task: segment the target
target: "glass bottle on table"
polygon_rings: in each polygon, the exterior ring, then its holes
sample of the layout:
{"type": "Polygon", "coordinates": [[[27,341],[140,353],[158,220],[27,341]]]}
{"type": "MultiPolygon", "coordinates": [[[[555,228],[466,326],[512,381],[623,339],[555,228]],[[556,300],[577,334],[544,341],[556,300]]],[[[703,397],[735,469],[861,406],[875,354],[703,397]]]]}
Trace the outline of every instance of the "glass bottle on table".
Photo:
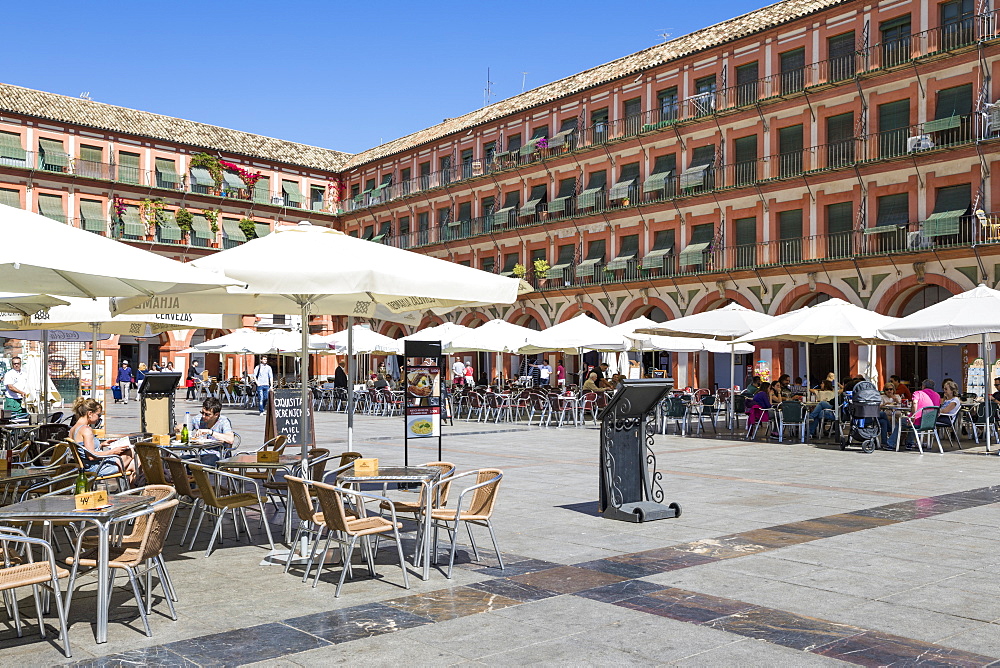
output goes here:
{"type": "Polygon", "coordinates": [[[184,445],[189,443],[190,434],[189,430],[190,416],[190,412],[185,412],[185,421],[181,431],[181,440],[184,445]]]}
{"type": "Polygon", "coordinates": [[[81,494],[88,491],[89,482],[84,470],[80,469],[76,477],[74,487],[74,494],[81,494]]]}

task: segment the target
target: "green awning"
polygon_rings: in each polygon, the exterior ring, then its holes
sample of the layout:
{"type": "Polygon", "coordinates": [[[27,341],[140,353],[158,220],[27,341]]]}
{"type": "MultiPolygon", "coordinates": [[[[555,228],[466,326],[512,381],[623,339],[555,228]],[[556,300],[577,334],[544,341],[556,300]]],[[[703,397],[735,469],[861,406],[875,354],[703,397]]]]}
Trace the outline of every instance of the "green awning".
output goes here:
{"type": "Polygon", "coordinates": [[[40,214],[51,219],[64,223],[66,222],[66,215],[63,206],[63,202],[61,196],[39,195],[38,200],[38,208],[40,214]]]}
{"type": "Polygon", "coordinates": [[[0,188],[0,204],[1,204],[17,208],[21,208],[20,194],[18,190],[0,188]]]}
{"type": "Polygon", "coordinates": [[[623,199],[628,197],[630,188],[634,185],[635,181],[633,178],[625,181],[621,181],[612,186],[609,193],[609,199],[614,200],[623,199]]]}
{"type": "Polygon", "coordinates": [[[246,184],[238,174],[228,171],[224,171],[223,174],[225,184],[231,189],[242,189],[246,188],[246,184]]]}
{"type": "Polygon", "coordinates": [[[707,175],[710,165],[698,165],[682,172],[680,176],[680,188],[686,188],[701,187],[705,185],[707,175]]]}
{"type": "Polygon", "coordinates": [[[256,233],[256,237],[261,238],[271,233],[271,228],[269,223],[255,222],[256,233]]]}
{"type": "Polygon", "coordinates": [[[247,241],[246,236],[239,225],[239,221],[234,219],[223,219],[222,223],[222,227],[225,237],[229,240],[242,243],[247,241]]]}
{"type": "Polygon", "coordinates": [[[302,199],[301,191],[300,191],[298,182],[283,180],[282,183],[282,192],[292,201],[301,201],[302,199]]]}
{"type": "Polygon", "coordinates": [[[213,235],[209,222],[205,216],[197,214],[193,216],[192,225],[192,231],[195,237],[202,239],[211,239],[213,235]]]}
{"type": "Polygon", "coordinates": [[[171,211],[163,211],[158,222],[158,235],[161,240],[170,241],[180,241],[182,238],[182,233],[175,219],[175,213],[171,211]]]}
{"type": "Polygon", "coordinates": [[[123,226],[123,234],[130,236],[141,237],[146,236],[146,226],[141,220],[138,207],[134,206],[127,206],[122,218],[123,226]]]}
{"type": "Polygon", "coordinates": [[[512,212],[515,211],[513,207],[501,209],[491,215],[491,222],[493,226],[502,226],[508,224],[510,221],[512,212]]]}
{"type": "Polygon", "coordinates": [[[642,125],[639,132],[645,132],[657,130],[671,125],[677,121],[674,120],[663,120],[656,123],[646,124],[642,125]]]}
{"type": "Polygon", "coordinates": [[[43,164],[64,167],[69,166],[69,157],[65,152],[62,142],[48,139],[39,139],[39,148],[40,152],[44,153],[43,164]]]}
{"type": "Polygon", "coordinates": [[[695,243],[690,244],[683,249],[679,256],[679,261],[680,265],[698,265],[704,263],[704,254],[711,244],[711,242],[695,243]]]}
{"type": "Polygon", "coordinates": [[[548,147],[554,147],[562,145],[566,143],[575,130],[569,129],[570,130],[565,130],[555,134],[548,142],[548,147]]]}
{"type": "Polygon", "coordinates": [[[642,269],[662,268],[666,256],[672,253],[672,249],[668,248],[666,249],[662,249],[650,251],[642,260],[641,265],[642,269]]]}
{"type": "Polygon", "coordinates": [[[21,145],[21,137],[19,134],[4,132],[0,131],[0,158],[5,158],[17,160],[25,160],[27,152],[21,145]]]}
{"type": "Polygon", "coordinates": [[[541,198],[537,199],[533,199],[528,201],[524,206],[519,209],[518,216],[530,216],[535,214],[538,206],[541,202],[541,198]]]}
{"type": "Polygon", "coordinates": [[[82,200],[80,203],[80,215],[83,229],[94,232],[106,233],[107,229],[107,222],[103,204],[95,201],[82,200]]]}
{"type": "Polygon", "coordinates": [[[643,183],[643,192],[646,193],[662,190],[666,187],[666,183],[671,174],[670,170],[669,171],[653,174],[646,178],[643,183]]]}
{"type": "Polygon", "coordinates": [[[80,160],[97,163],[102,163],[104,159],[103,156],[103,152],[101,148],[88,146],[80,146],[80,160]]]}
{"type": "Polygon", "coordinates": [[[568,196],[566,197],[559,197],[548,203],[547,209],[548,213],[564,213],[567,207],[567,203],[572,198],[568,196]]]}
{"type": "Polygon", "coordinates": [[[627,267],[630,261],[634,260],[637,255],[634,254],[620,256],[613,259],[605,266],[605,270],[612,270],[623,269],[627,267]]]}
{"type": "Polygon", "coordinates": [[[867,235],[881,234],[893,232],[897,232],[901,227],[897,225],[879,225],[872,227],[864,228],[864,234],[867,235]]]}
{"type": "Polygon", "coordinates": [[[571,266],[571,264],[568,263],[564,264],[558,264],[551,267],[546,273],[545,278],[552,279],[559,279],[564,277],[565,273],[565,269],[571,266]]]}
{"type": "Polygon", "coordinates": [[[596,269],[596,265],[602,261],[602,258],[594,258],[590,259],[587,259],[576,266],[576,275],[579,277],[590,277],[594,276],[596,269]]]}
{"type": "Polygon", "coordinates": [[[181,177],[177,174],[174,161],[158,158],[155,159],[155,169],[158,179],[166,183],[174,184],[178,184],[182,182],[181,177]]]}
{"type": "Polygon", "coordinates": [[[190,170],[193,185],[211,187],[215,187],[215,181],[207,168],[194,166],[190,170]]]}
{"type": "Polygon", "coordinates": [[[534,152],[537,148],[537,144],[543,138],[535,138],[527,141],[524,145],[520,147],[519,152],[519,156],[525,156],[529,155],[534,152]]]}
{"type": "Polygon", "coordinates": [[[924,122],[923,131],[927,133],[946,130],[958,128],[961,126],[961,121],[962,117],[957,115],[948,117],[924,122]]]}
{"type": "Polygon", "coordinates": [[[922,223],[922,231],[925,238],[958,234],[960,230],[960,220],[966,211],[965,209],[934,213],[926,220],[922,223]]]}
{"type": "Polygon", "coordinates": [[[254,185],[253,199],[256,203],[269,204],[271,203],[270,182],[266,177],[261,179],[254,185]]]}
{"type": "Polygon", "coordinates": [[[585,190],[578,196],[577,203],[577,208],[585,208],[596,207],[598,194],[602,192],[603,188],[593,188],[585,190]]]}

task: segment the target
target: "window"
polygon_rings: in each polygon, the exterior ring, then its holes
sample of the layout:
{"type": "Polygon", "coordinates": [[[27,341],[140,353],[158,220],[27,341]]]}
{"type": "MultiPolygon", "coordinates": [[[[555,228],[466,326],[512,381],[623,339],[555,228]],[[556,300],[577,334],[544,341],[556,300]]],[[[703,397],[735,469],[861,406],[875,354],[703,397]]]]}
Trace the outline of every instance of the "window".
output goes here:
{"type": "Polygon", "coordinates": [[[472,202],[463,202],[458,205],[458,213],[457,220],[463,222],[471,221],[472,217],[472,202]]]}
{"type": "Polygon", "coordinates": [[[784,211],[778,213],[779,233],[779,262],[784,263],[797,262],[801,261],[802,239],[803,232],[802,213],[801,209],[784,211]]]}
{"type": "Polygon", "coordinates": [[[907,62],[911,56],[910,46],[911,26],[911,15],[907,14],[887,21],[880,23],[882,67],[892,67],[907,62]]]}
{"type": "Polygon", "coordinates": [[[685,266],[694,266],[696,270],[703,269],[706,261],[706,257],[710,249],[714,236],[714,224],[708,224],[696,225],[691,228],[691,237],[689,243],[681,252],[678,259],[680,265],[685,266]]]}
{"type": "Polygon", "coordinates": [[[531,136],[532,139],[537,139],[544,138],[548,137],[549,133],[549,129],[547,125],[543,126],[540,126],[533,129],[531,136]]]}
{"type": "Polygon", "coordinates": [[[757,231],[756,218],[751,217],[736,219],[734,223],[734,268],[745,268],[757,266],[756,253],[757,231]]]}
{"type": "Polygon", "coordinates": [[[560,180],[556,198],[549,203],[547,207],[547,212],[551,218],[570,214],[571,201],[576,191],[576,177],[570,177],[560,180]]]}
{"type": "Polygon", "coordinates": [[[496,259],[493,257],[486,257],[481,259],[481,263],[480,266],[483,271],[490,273],[494,273],[495,269],[496,259]]]}
{"type": "Polygon", "coordinates": [[[854,222],[853,205],[850,201],[826,205],[827,241],[827,257],[850,257],[854,256],[852,239],[854,222]]]}
{"type": "Polygon", "coordinates": [[[17,208],[23,208],[21,201],[20,191],[15,189],[0,188],[0,204],[17,208]]]}
{"type": "Polygon", "coordinates": [[[487,166],[493,162],[493,158],[496,152],[496,142],[489,142],[484,145],[484,156],[487,166]]]}
{"type": "Polygon", "coordinates": [[[657,107],[660,115],[659,122],[678,120],[678,88],[675,86],[657,92],[657,107]]]}
{"type": "Polygon", "coordinates": [[[565,118],[560,124],[559,131],[548,142],[549,149],[554,149],[558,147],[563,147],[563,150],[572,150],[575,146],[575,134],[577,129],[578,121],[577,117],[565,118]]]}
{"type": "Polygon", "coordinates": [[[564,281],[564,284],[568,284],[569,278],[567,270],[571,267],[575,260],[575,244],[565,244],[558,247],[558,258],[546,274],[546,278],[564,281]]]}
{"type": "Polygon", "coordinates": [[[828,117],[826,121],[827,135],[827,167],[834,168],[854,163],[855,158],[854,119],[853,111],[828,117]]]}
{"type": "Polygon", "coordinates": [[[104,153],[101,147],[85,145],[81,145],[79,159],[76,163],[75,170],[77,174],[85,177],[106,179],[110,177],[107,166],[104,162],[104,153]]]}
{"type": "Polygon", "coordinates": [[[799,48],[779,54],[780,64],[780,72],[781,92],[782,96],[804,90],[805,80],[805,48],[799,48]]]}
{"type": "Polygon", "coordinates": [[[623,101],[623,118],[624,124],[623,126],[624,134],[628,136],[637,134],[642,124],[642,102],[640,96],[623,101]]]}
{"type": "Polygon", "coordinates": [[[680,176],[680,188],[689,193],[704,189],[711,189],[714,185],[714,165],[716,157],[716,147],[712,144],[694,148],[692,152],[692,158],[688,168],[680,176]]]}
{"type": "Polygon", "coordinates": [[[959,86],[949,88],[938,91],[936,100],[935,119],[924,124],[924,133],[934,133],[932,140],[934,146],[945,146],[971,140],[971,117],[972,112],[973,96],[971,83],[959,86]]]}
{"type": "Polygon", "coordinates": [[[883,158],[887,158],[905,154],[910,127],[910,100],[906,99],[887,103],[878,106],[879,132],[879,155],[883,158]]]}
{"type": "Polygon", "coordinates": [[[465,149],[461,151],[460,157],[462,169],[462,174],[461,178],[465,179],[473,177],[473,157],[474,159],[473,149],[465,149]]]}
{"type": "Polygon", "coordinates": [[[301,208],[302,197],[298,182],[290,180],[282,180],[282,193],[285,207],[301,208]]]}
{"type": "Polygon", "coordinates": [[[174,160],[162,158],[155,158],[155,170],[156,184],[158,188],[180,189],[182,181],[176,170],[176,164],[174,160]]]}
{"type": "Polygon", "coordinates": [[[118,154],[117,179],[122,182],[132,184],[140,184],[140,155],[136,153],[121,151],[118,154]]]}
{"type": "Polygon", "coordinates": [[[365,182],[364,192],[370,192],[374,190],[376,186],[376,178],[369,178],[365,182]]]}
{"type": "Polygon", "coordinates": [[[637,257],[639,250],[639,236],[636,234],[623,236],[619,241],[619,246],[617,255],[612,261],[608,263],[607,268],[612,270],[626,268],[629,263],[637,257]]]}
{"type": "Polygon", "coordinates": [[[675,230],[670,230],[660,230],[655,232],[653,246],[651,250],[644,256],[641,265],[642,269],[647,270],[657,269],[664,273],[668,269],[667,264],[674,252],[675,240],[675,230]]]}
{"type": "Polygon", "coordinates": [[[480,216],[487,216],[492,213],[495,205],[495,198],[492,196],[488,196],[483,198],[480,202],[480,216]]]}
{"type": "Polygon", "coordinates": [[[940,4],[941,27],[940,44],[940,50],[951,50],[974,42],[974,20],[975,10],[973,0],[954,0],[940,4]]]}
{"type": "Polygon", "coordinates": [[[643,183],[643,194],[653,193],[653,200],[665,197],[672,196],[674,192],[674,176],[676,172],[676,155],[672,153],[665,155],[657,156],[650,174],[643,183]]]}
{"type": "Polygon", "coordinates": [[[938,237],[959,235],[961,231],[961,219],[970,214],[972,200],[971,183],[952,186],[937,188],[935,204],[933,212],[922,225],[922,231],[925,238],[935,238],[940,245],[941,241],[938,237]]]}
{"type": "Polygon", "coordinates": [[[587,184],[587,186],[577,199],[577,209],[588,208],[603,208],[604,198],[604,192],[607,182],[607,174],[606,170],[600,170],[590,174],[587,184]]]}
{"type": "Polygon", "coordinates": [[[81,224],[82,229],[99,234],[107,234],[107,218],[104,205],[98,200],[81,199],[79,205],[81,224]]]}
{"type": "Polygon", "coordinates": [[[439,169],[441,177],[440,184],[446,184],[451,182],[452,178],[451,169],[452,171],[451,156],[444,156],[439,159],[439,169]]]}
{"type": "Polygon", "coordinates": [[[423,190],[429,188],[431,184],[430,173],[431,175],[431,166],[430,162],[423,162],[418,165],[419,173],[419,189],[423,190]]]}
{"type": "Polygon", "coordinates": [[[224,249],[232,248],[247,241],[246,235],[239,225],[239,219],[235,218],[222,218],[222,225],[223,239],[222,241],[224,249]]]}
{"type": "Polygon", "coordinates": [[[856,60],[856,42],[855,33],[851,31],[830,37],[827,42],[828,52],[828,80],[832,82],[841,81],[853,77],[857,71],[856,60]]]}
{"type": "Polygon", "coordinates": [[[547,185],[541,184],[532,187],[527,201],[524,206],[520,208],[518,216],[532,216],[536,214],[538,206],[545,201],[547,194],[547,185]]]}
{"type": "Polygon", "coordinates": [[[447,225],[451,220],[451,207],[442,207],[437,209],[437,223],[438,227],[442,227],[447,225]]]}
{"type": "Polygon", "coordinates": [[[68,171],[69,163],[69,156],[65,153],[63,143],[60,141],[50,139],[40,138],[38,148],[38,160],[39,168],[47,171],[64,172],[68,171]]]}
{"type": "Polygon", "coordinates": [[[508,139],[507,150],[510,152],[519,151],[522,145],[522,136],[519,132],[511,135],[508,139]]]}
{"type": "Polygon", "coordinates": [[[350,197],[353,199],[358,198],[361,192],[361,188],[360,184],[356,183],[351,185],[350,190],[350,197]]]}
{"type": "Polygon", "coordinates": [[[715,95],[716,91],[716,79],[715,75],[700,78],[695,81],[695,88],[696,94],[691,99],[693,107],[689,112],[695,116],[703,116],[714,112],[716,105],[715,95]]]}
{"type": "Polygon", "coordinates": [[[508,253],[504,255],[504,259],[503,268],[500,275],[509,276],[513,275],[514,268],[519,262],[519,253],[515,252],[513,253],[508,253]]]}
{"type": "Polygon", "coordinates": [[[324,201],[325,189],[321,186],[310,186],[310,210],[319,211],[324,209],[324,201]]]}
{"type": "Polygon", "coordinates": [[[637,192],[636,188],[640,173],[639,162],[624,164],[621,168],[618,180],[609,192],[608,199],[616,201],[625,200],[622,205],[627,205],[628,201],[635,198],[637,192]]]}
{"type": "Polygon", "coordinates": [[[592,142],[597,143],[602,143],[607,140],[607,128],[609,115],[607,107],[591,111],[590,118],[592,133],[592,142]]]}
{"type": "Polygon", "coordinates": [[[270,177],[262,176],[255,185],[253,196],[254,201],[258,203],[269,204],[271,203],[270,187],[270,177]]]}
{"type": "Polygon", "coordinates": [[[756,134],[736,139],[734,143],[736,185],[745,185],[757,182],[758,138],[756,134]]]}
{"type": "Polygon", "coordinates": [[[746,64],[736,67],[736,106],[744,106],[756,103],[758,98],[759,62],[746,64]]]}
{"type": "Polygon", "coordinates": [[[362,239],[368,241],[372,240],[374,236],[374,225],[366,225],[363,229],[362,239]]]}
{"type": "Polygon", "coordinates": [[[37,204],[39,214],[62,223],[67,223],[67,219],[63,205],[63,201],[61,195],[43,194],[39,194],[37,204]]]}
{"type": "Polygon", "coordinates": [[[21,167],[26,167],[27,151],[22,147],[21,134],[3,131],[0,131],[0,165],[7,165],[21,167]]]}
{"type": "Polygon", "coordinates": [[[905,193],[878,196],[877,203],[877,216],[876,223],[877,227],[907,225],[909,222],[909,195],[905,193]]]}
{"type": "Polygon", "coordinates": [[[422,212],[417,214],[418,224],[416,244],[421,245],[429,243],[429,238],[430,216],[428,212],[422,212]]]}
{"type": "Polygon", "coordinates": [[[597,274],[597,267],[604,262],[606,250],[606,241],[602,239],[590,241],[587,247],[587,252],[585,258],[576,268],[576,276],[579,278],[595,277],[597,274]]]}

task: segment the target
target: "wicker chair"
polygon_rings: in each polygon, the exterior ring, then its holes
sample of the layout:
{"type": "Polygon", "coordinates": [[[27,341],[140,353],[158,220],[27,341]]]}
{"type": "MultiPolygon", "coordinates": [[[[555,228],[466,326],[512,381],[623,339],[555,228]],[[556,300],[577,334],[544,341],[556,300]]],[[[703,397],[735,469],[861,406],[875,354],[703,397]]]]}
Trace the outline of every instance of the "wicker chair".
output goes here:
{"type": "MultiPolygon", "coordinates": [[[[124,570],[129,578],[147,637],[152,637],[147,615],[152,606],[152,589],[150,576],[155,568],[173,620],[177,619],[173,603],[173,593],[164,570],[161,555],[178,503],[178,499],[171,499],[134,514],[116,520],[115,525],[135,519],[137,523],[143,519],[142,530],[133,546],[111,546],[108,564],[109,568],[124,570]],[[144,606],[137,578],[143,574],[147,574],[146,601],[144,606]]],[[[67,613],[71,604],[74,583],[80,566],[97,568],[96,548],[81,554],[86,531],[81,534],[73,557],[66,560],[72,567],[66,605],[67,613]]]]}
{"type": "MultiPolygon", "coordinates": [[[[395,510],[390,507],[391,520],[378,516],[365,516],[365,501],[389,501],[386,497],[358,491],[350,490],[314,481],[313,485],[322,510],[324,522],[328,531],[323,553],[325,554],[334,540],[341,546],[343,568],[335,592],[335,597],[338,597],[345,578],[351,569],[351,558],[358,539],[362,540],[362,549],[367,560],[371,577],[375,577],[373,552],[367,538],[374,535],[391,535],[396,544],[405,588],[409,590],[409,581],[398,530],[400,526],[396,519],[395,510]],[[348,516],[344,503],[344,496],[352,497],[358,516],[353,518],[348,516]]],[[[313,583],[313,588],[317,586],[322,570],[320,566],[313,583]]]]}
{"type": "Polygon", "coordinates": [[[202,505],[200,490],[191,487],[192,479],[186,467],[186,462],[175,456],[162,457],[170,472],[171,478],[171,483],[176,491],[181,502],[190,507],[187,521],[179,544],[183,546],[193,518],[202,505]]]}
{"type": "Polygon", "coordinates": [[[238,510],[250,540],[250,530],[245,511],[246,508],[256,506],[259,510],[262,523],[266,531],[270,547],[274,549],[273,539],[264,512],[266,497],[262,496],[259,481],[248,477],[210,468],[200,464],[189,463],[188,467],[192,472],[201,495],[203,514],[199,519],[189,549],[193,549],[205,513],[218,516],[205,555],[210,556],[216,539],[220,534],[223,520],[228,512],[232,511],[233,515],[235,533],[238,539],[239,531],[236,515],[238,510]],[[254,486],[255,493],[235,493],[222,496],[217,496],[209,474],[254,486]]]}
{"type": "MultiPolygon", "coordinates": [[[[416,502],[397,501],[389,502],[383,501],[380,505],[380,514],[394,508],[396,514],[412,514],[417,522],[424,509],[426,488],[422,485],[420,493],[416,502]]],[[[446,506],[450,489],[450,483],[446,483],[434,489],[435,495],[432,500],[432,508],[442,508],[446,506]]],[[[435,467],[441,469],[440,479],[447,479],[454,474],[456,467],[452,462],[435,461],[421,464],[425,467],[435,467]]],[[[415,560],[419,552],[420,540],[422,536],[418,535],[414,553],[415,560]]]]}
{"type": "Polygon", "coordinates": [[[471,525],[485,526],[489,531],[497,557],[500,569],[504,571],[504,566],[491,522],[491,518],[497,499],[499,487],[503,477],[502,471],[498,469],[480,469],[451,476],[438,481],[431,489],[449,486],[456,480],[467,477],[476,476],[476,483],[462,491],[454,508],[434,508],[431,513],[431,526],[434,530],[434,556],[436,564],[437,550],[437,528],[443,528],[451,534],[451,542],[448,572],[446,577],[450,579],[452,575],[457,544],[458,522],[465,522],[467,528],[475,560],[479,560],[478,551],[471,530],[471,525]],[[469,496],[467,510],[462,510],[469,496]]]}
{"type": "MultiPolygon", "coordinates": [[[[256,452],[273,451],[283,454],[287,441],[287,436],[282,434],[272,438],[264,443],[256,452]]],[[[274,469],[259,469],[255,470],[248,470],[243,474],[245,477],[260,481],[270,480],[274,473],[274,469]]]]}
{"type": "Polygon", "coordinates": [[[134,448],[142,470],[145,476],[147,483],[151,485],[168,485],[164,471],[162,453],[158,446],[147,444],[136,444],[134,448]]]}
{"type": "Polygon", "coordinates": [[[21,587],[30,586],[33,591],[41,638],[46,637],[46,628],[42,615],[42,605],[39,587],[45,587],[53,593],[59,622],[64,654],[68,659],[72,656],[68,635],[67,614],[68,604],[64,608],[59,580],[70,576],[69,571],[57,566],[52,546],[44,540],[28,537],[24,532],[8,527],[0,527],[0,551],[3,557],[2,569],[0,567],[0,589],[3,593],[5,604],[10,599],[12,604],[7,608],[13,612],[17,637],[22,637],[22,632],[19,608],[15,594],[7,594],[21,587]],[[32,546],[39,547],[46,558],[36,562],[31,550],[32,546]],[[17,559],[12,558],[19,546],[23,551],[24,557],[17,559]]]}

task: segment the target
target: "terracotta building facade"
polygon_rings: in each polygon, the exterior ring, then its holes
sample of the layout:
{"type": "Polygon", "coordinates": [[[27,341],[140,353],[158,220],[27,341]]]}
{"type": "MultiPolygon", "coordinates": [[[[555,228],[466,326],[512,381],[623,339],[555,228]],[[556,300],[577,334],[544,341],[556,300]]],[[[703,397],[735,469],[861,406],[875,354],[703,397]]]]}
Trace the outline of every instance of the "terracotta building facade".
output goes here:
{"type": "MultiPolygon", "coordinates": [[[[181,258],[190,258],[304,218],[369,239],[527,280],[536,289],[515,304],[448,316],[470,326],[496,317],[540,329],[585,311],[611,325],[645,314],[661,321],[735,302],[774,315],[835,296],[888,315],[903,315],[981,283],[995,285],[1000,277],[1000,217],[994,211],[1000,128],[999,16],[988,1],[786,0],[352,155],[9,86],[0,86],[0,200],[181,258]]],[[[943,349],[844,347],[842,373],[857,371],[875,355],[881,374],[907,377],[959,377],[976,347],[943,349]]],[[[670,360],[680,386],[729,382],[728,359],[679,355],[670,360]]],[[[804,351],[797,345],[767,344],[755,354],[776,373],[804,374],[804,351]]],[[[832,367],[832,351],[814,346],[812,370],[832,367]]],[[[322,332],[340,323],[317,317],[310,327],[322,332]]],[[[374,323],[383,333],[400,334],[398,325],[374,323]]]]}

